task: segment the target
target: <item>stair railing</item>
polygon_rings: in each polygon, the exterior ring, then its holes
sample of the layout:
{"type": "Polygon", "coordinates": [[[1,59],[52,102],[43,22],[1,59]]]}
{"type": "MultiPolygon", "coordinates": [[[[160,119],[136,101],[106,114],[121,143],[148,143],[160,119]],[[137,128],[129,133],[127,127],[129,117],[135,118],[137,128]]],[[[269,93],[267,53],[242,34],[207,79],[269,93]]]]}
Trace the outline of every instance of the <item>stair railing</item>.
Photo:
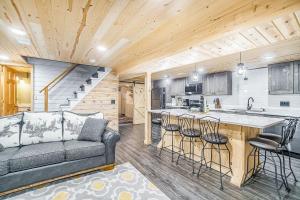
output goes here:
{"type": "Polygon", "coordinates": [[[76,68],[78,64],[72,64],[61,73],[47,84],[41,91],[40,89],[40,93],[44,92],[44,111],[48,112],[48,107],[49,97],[48,95],[50,90],[56,85],[72,71],[76,68]]]}

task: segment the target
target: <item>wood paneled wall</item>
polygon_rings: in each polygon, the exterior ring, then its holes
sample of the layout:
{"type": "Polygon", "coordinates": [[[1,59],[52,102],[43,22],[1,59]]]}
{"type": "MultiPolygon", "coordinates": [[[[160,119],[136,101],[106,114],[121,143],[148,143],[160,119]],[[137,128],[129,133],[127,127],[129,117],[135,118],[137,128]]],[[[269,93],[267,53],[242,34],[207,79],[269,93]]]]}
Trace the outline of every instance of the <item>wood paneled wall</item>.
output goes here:
{"type": "Polygon", "coordinates": [[[73,112],[82,113],[87,113],[100,112],[104,114],[104,118],[110,120],[108,127],[118,130],[118,93],[119,81],[118,77],[114,74],[110,73],[93,89],[81,100],[81,102],[76,105],[72,110],[73,112]],[[112,103],[113,100],[115,104],[112,103]]]}

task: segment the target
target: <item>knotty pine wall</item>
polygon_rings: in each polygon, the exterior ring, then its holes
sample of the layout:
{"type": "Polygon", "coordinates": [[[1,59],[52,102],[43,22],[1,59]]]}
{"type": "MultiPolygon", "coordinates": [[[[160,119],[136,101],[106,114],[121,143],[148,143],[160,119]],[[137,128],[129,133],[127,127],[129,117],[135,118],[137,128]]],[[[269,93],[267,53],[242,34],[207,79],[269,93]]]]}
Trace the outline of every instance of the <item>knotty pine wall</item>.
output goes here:
{"type": "Polygon", "coordinates": [[[118,93],[119,81],[117,76],[111,72],[111,73],[106,76],[94,89],[81,100],[81,102],[76,105],[72,110],[73,112],[84,113],[102,112],[104,114],[104,118],[110,120],[108,126],[113,129],[118,130],[118,93]],[[112,101],[114,101],[114,105],[113,103],[112,101]]]}

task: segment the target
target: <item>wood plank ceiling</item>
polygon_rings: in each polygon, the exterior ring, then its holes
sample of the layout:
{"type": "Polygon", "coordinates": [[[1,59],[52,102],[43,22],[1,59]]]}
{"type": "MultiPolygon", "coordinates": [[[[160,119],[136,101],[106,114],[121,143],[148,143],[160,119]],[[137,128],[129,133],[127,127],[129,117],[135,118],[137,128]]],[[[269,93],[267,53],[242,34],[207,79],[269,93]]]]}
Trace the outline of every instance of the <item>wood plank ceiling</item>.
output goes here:
{"type": "Polygon", "coordinates": [[[26,63],[21,56],[29,56],[85,64],[102,65],[111,67],[120,74],[141,73],[147,71],[157,71],[201,61],[238,52],[269,45],[299,37],[300,33],[300,0],[209,0],[190,0],[184,1],[176,0],[51,0],[0,0],[0,55],[1,63],[21,65],[26,63]]]}

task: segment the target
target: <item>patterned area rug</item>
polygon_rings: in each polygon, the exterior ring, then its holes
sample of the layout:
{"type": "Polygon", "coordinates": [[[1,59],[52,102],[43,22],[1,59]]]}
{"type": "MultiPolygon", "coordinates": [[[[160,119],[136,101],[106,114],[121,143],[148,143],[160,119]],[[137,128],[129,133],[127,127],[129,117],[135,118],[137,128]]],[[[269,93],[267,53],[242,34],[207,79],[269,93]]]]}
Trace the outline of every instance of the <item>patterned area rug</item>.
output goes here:
{"type": "Polygon", "coordinates": [[[16,196],[7,198],[10,200],[89,200],[102,199],[107,200],[111,199],[115,200],[169,200],[169,198],[163,193],[134,167],[129,162],[121,165],[117,165],[114,170],[84,175],[58,183],[49,185],[38,189],[32,190],[16,196]]]}

